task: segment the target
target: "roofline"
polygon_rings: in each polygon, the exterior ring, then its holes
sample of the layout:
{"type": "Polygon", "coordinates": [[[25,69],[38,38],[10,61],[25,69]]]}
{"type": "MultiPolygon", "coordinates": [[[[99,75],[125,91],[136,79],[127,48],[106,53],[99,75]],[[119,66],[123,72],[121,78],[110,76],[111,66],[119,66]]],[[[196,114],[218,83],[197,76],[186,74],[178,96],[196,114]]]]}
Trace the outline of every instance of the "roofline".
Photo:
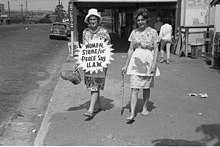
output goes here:
{"type": "Polygon", "coordinates": [[[113,0],[115,1],[111,0],[69,0],[72,2],[96,2],[94,3],[101,2],[111,2],[118,3],[116,2],[125,3],[136,3],[141,2],[141,3],[145,2],[143,3],[158,2],[177,2],[177,0],[113,0]]]}

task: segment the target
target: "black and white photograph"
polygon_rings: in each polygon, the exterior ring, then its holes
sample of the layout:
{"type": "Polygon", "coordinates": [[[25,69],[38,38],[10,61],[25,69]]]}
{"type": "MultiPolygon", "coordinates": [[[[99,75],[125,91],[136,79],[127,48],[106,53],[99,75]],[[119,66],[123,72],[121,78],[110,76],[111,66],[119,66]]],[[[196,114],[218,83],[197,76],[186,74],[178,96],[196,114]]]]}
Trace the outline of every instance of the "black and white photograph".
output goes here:
{"type": "Polygon", "coordinates": [[[0,146],[220,146],[220,0],[0,0],[0,146]]]}

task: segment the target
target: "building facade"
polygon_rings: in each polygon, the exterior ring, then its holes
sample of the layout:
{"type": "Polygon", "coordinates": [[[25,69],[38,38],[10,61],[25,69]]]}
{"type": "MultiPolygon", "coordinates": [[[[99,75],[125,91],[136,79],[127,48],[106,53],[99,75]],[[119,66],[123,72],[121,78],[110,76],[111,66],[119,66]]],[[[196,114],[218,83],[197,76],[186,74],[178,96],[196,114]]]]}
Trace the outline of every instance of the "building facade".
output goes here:
{"type": "Polygon", "coordinates": [[[4,14],[5,12],[4,8],[4,4],[0,4],[0,25],[4,24],[5,22],[4,14]]]}
{"type": "Polygon", "coordinates": [[[156,17],[160,16],[162,18],[166,17],[170,18],[170,21],[174,31],[173,34],[176,41],[173,48],[174,48],[173,53],[181,56],[182,55],[187,56],[192,53],[191,44],[197,44],[202,46],[203,55],[208,55],[213,56],[214,52],[213,47],[214,34],[216,34],[216,32],[220,32],[220,10],[218,5],[220,0],[154,0],[113,0],[92,0],[69,0],[72,6],[74,11],[72,19],[74,23],[73,26],[75,33],[75,39],[80,41],[83,29],[88,26],[84,22],[84,18],[87,12],[91,8],[96,8],[102,14],[103,20],[103,24],[108,27],[109,31],[113,33],[117,33],[121,38],[127,38],[135,26],[134,19],[134,13],[137,9],[142,7],[147,8],[150,12],[150,17],[149,24],[152,28],[156,21],[156,17]],[[210,7],[213,3],[216,7],[210,7]]]}
{"type": "Polygon", "coordinates": [[[90,8],[94,8],[98,9],[98,11],[102,13],[103,17],[103,23],[109,23],[105,26],[110,26],[109,28],[111,32],[117,33],[120,37],[124,37],[127,38],[135,26],[134,19],[134,13],[137,9],[142,7],[147,8],[150,12],[150,17],[149,24],[152,28],[153,27],[155,22],[156,22],[156,17],[160,16],[162,18],[166,17],[170,18],[171,23],[173,26],[174,34],[175,34],[178,23],[179,25],[181,23],[177,22],[181,20],[177,19],[177,14],[178,0],[123,0],[114,0],[114,2],[111,0],[70,0],[70,3],[73,3],[74,7],[76,11],[75,21],[76,25],[74,25],[76,31],[77,29],[79,41],[80,40],[82,31],[86,26],[84,22],[83,21],[85,16],[87,12],[90,8]],[[110,18],[107,19],[107,15],[110,15],[110,18]]]}
{"type": "Polygon", "coordinates": [[[4,13],[5,9],[4,11],[4,4],[0,4],[0,15],[4,13]]]}

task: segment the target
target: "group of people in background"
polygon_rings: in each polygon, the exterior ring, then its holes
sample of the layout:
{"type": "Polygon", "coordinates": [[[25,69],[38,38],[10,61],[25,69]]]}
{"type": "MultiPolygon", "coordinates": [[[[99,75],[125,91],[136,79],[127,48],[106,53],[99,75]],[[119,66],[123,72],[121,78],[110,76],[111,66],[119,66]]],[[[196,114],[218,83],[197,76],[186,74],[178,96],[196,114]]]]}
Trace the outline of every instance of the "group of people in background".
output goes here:
{"type": "MultiPolygon", "coordinates": [[[[130,76],[131,99],[130,108],[131,112],[129,116],[127,117],[127,121],[133,121],[136,115],[135,111],[136,109],[138,94],[141,89],[143,90],[143,96],[142,115],[147,117],[148,113],[147,103],[149,102],[150,94],[150,90],[154,85],[154,77],[160,75],[160,72],[157,66],[159,50],[158,45],[160,46],[161,56],[160,63],[164,62],[163,56],[164,54],[163,50],[166,45],[167,52],[167,58],[166,63],[169,63],[170,59],[170,47],[171,41],[172,29],[171,25],[167,21],[167,19],[164,19],[162,24],[159,17],[157,23],[155,24],[155,28],[151,28],[148,24],[149,18],[149,12],[146,8],[141,8],[136,11],[135,16],[137,27],[131,33],[128,39],[130,43],[129,47],[126,61],[124,66],[122,67],[121,74],[130,76]]],[[[84,113],[85,116],[91,119],[95,116],[95,114],[103,109],[101,104],[100,97],[100,90],[104,90],[107,68],[103,70],[93,74],[84,71],[84,79],[86,87],[91,91],[91,96],[90,105],[88,111],[84,113]],[[97,108],[94,106],[97,105],[97,108]]],[[[103,40],[108,43],[111,43],[111,39],[107,30],[101,26],[102,17],[95,8],[89,10],[86,16],[84,21],[88,26],[83,32],[82,37],[83,43],[87,43],[94,39],[98,39],[103,40]]]]}

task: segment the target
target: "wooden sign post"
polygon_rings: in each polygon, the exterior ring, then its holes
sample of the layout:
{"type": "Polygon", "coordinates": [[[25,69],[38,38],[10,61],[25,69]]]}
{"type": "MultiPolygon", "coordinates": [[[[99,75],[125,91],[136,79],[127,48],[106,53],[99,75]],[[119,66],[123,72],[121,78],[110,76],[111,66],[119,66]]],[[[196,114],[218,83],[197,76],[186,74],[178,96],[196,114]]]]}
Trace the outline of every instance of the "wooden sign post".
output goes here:
{"type": "Polygon", "coordinates": [[[76,34],[76,27],[77,21],[76,16],[77,18],[76,14],[77,16],[76,8],[73,2],[69,2],[68,8],[69,16],[69,22],[71,33],[71,41],[70,46],[68,43],[68,47],[70,47],[70,52],[71,50],[70,54],[69,52],[70,56],[73,56],[74,52],[73,49],[74,51],[74,43],[76,40],[76,36],[75,38],[74,31],[76,34]]]}

